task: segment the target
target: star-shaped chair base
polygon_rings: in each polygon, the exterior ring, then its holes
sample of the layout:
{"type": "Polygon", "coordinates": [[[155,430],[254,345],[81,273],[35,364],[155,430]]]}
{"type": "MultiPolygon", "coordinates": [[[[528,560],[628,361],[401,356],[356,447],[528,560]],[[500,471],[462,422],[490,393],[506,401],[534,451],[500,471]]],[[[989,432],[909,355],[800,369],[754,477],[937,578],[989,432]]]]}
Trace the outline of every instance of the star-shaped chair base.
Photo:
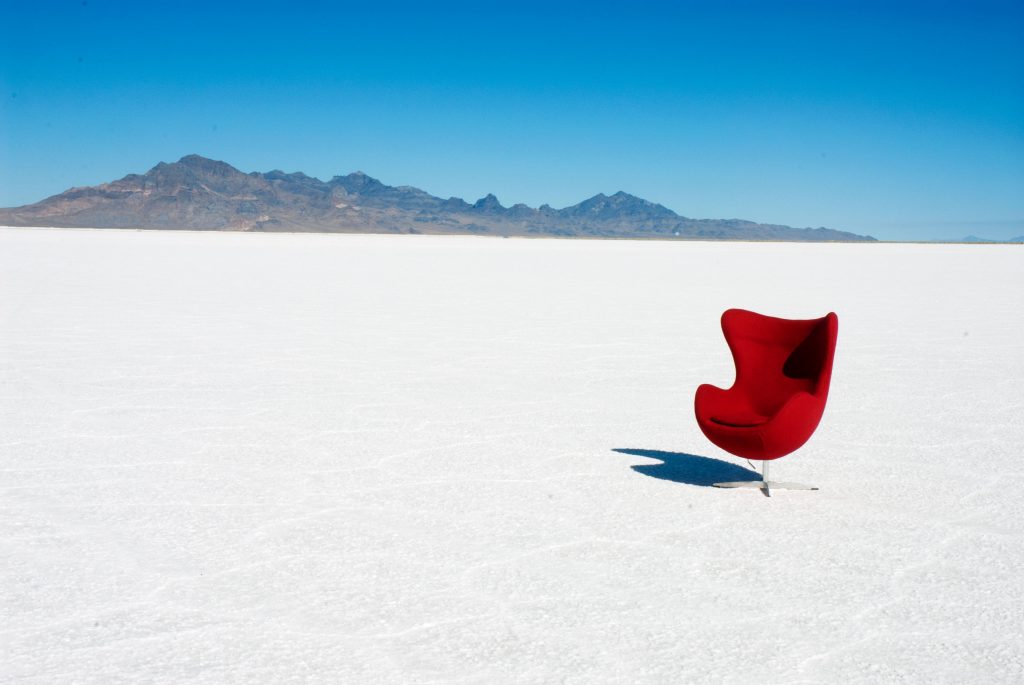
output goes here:
{"type": "Polygon", "coordinates": [[[769,460],[762,461],[762,480],[724,482],[712,484],[714,487],[723,488],[756,488],[761,490],[765,496],[770,497],[770,489],[776,489],[803,490],[818,490],[818,487],[797,483],[774,481],[769,480],[768,476],[769,470],[769,460]]]}

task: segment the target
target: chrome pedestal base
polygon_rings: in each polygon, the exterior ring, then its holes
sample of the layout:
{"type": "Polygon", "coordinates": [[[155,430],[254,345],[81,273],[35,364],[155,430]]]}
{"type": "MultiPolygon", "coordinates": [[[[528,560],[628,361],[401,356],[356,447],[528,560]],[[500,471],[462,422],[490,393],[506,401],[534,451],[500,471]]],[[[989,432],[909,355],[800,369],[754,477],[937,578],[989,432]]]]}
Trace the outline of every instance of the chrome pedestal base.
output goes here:
{"type": "Polygon", "coordinates": [[[764,495],[770,497],[770,490],[775,489],[804,490],[818,490],[818,487],[797,483],[774,481],[769,480],[769,460],[762,461],[762,480],[758,481],[741,481],[714,483],[714,487],[725,488],[753,488],[760,489],[764,495]]]}

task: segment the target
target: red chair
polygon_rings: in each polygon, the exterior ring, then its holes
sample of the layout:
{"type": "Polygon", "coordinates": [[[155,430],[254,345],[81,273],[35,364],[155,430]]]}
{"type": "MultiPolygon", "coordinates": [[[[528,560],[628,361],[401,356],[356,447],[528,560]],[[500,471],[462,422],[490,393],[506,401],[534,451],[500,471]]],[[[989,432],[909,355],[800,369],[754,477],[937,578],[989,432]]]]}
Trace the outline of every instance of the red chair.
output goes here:
{"type": "Polygon", "coordinates": [[[715,487],[756,487],[768,495],[770,488],[799,489],[818,489],[794,483],[771,482],[768,478],[768,465],[770,461],[789,454],[803,445],[817,428],[824,410],[829,388],[838,329],[838,319],[835,312],[814,320],[791,320],[771,317],[739,309],[730,309],[721,316],[722,329],[733,356],[736,368],[736,381],[727,391],[705,383],[698,388],[695,397],[695,414],[701,430],[713,443],[734,455],[763,462],[763,480],[717,483],[715,487]]]}

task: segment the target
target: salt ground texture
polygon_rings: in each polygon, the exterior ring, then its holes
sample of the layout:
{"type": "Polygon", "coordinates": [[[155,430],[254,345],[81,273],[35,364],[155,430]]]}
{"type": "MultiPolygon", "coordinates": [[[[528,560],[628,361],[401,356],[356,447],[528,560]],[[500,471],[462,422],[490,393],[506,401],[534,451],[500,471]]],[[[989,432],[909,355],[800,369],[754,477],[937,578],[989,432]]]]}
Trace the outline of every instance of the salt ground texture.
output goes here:
{"type": "Polygon", "coordinates": [[[23,683],[533,683],[826,682],[1011,683],[1024,681],[1024,451],[1024,247],[998,245],[764,244],[2,229],[0,244],[0,681],[23,683]],[[831,396],[821,427],[804,449],[773,464],[772,478],[817,484],[821,491],[719,490],[707,483],[753,477],[745,463],[715,448],[699,432],[691,407],[699,383],[731,384],[733,369],[718,317],[729,306],[797,319],[838,312],[840,329],[831,396]]]}

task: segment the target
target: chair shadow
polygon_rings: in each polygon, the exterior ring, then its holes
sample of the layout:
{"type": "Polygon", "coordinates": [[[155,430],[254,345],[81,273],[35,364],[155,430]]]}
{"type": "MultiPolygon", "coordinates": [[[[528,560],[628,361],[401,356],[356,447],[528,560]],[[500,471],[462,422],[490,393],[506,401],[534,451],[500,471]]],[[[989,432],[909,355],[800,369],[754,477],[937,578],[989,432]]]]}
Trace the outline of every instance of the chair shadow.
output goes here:
{"type": "Polygon", "coordinates": [[[632,470],[651,477],[692,485],[709,487],[718,482],[743,481],[759,481],[762,477],[755,471],[726,461],[684,453],[643,449],[617,448],[612,450],[618,453],[660,460],[660,464],[631,465],[632,470]]]}

